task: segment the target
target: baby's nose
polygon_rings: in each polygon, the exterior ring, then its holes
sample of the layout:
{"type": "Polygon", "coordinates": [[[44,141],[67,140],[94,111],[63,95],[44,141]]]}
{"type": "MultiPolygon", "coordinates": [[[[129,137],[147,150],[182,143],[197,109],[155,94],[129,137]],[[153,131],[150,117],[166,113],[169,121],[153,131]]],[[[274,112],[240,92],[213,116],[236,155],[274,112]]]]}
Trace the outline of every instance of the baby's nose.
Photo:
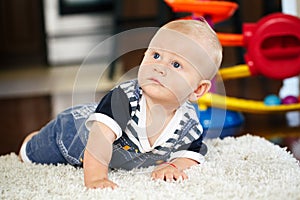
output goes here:
{"type": "Polygon", "coordinates": [[[165,76],[167,73],[167,68],[163,66],[157,65],[154,67],[154,71],[158,73],[162,76],[165,76]]]}

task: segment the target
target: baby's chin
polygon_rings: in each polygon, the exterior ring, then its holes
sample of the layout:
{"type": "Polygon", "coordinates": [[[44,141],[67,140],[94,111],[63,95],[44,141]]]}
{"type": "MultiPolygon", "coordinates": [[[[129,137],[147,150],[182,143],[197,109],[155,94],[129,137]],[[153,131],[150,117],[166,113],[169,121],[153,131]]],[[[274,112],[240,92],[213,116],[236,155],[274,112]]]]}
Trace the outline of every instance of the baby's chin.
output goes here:
{"type": "Polygon", "coordinates": [[[143,93],[144,94],[149,98],[150,98],[156,102],[158,103],[160,102],[163,104],[167,104],[180,106],[181,105],[187,100],[189,99],[185,98],[181,98],[180,100],[177,96],[175,96],[173,92],[172,92],[167,88],[159,86],[152,84],[148,84],[150,85],[145,85],[142,87],[143,93]]]}

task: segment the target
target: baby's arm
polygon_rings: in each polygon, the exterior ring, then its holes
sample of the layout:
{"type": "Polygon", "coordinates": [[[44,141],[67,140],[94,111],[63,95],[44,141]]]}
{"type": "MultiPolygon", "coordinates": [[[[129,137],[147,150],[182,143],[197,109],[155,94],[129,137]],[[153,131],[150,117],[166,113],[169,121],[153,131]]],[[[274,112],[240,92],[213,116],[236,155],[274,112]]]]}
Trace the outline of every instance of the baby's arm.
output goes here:
{"type": "Polygon", "coordinates": [[[183,180],[187,179],[188,177],[183,170],[184,170],[194,165],[198,164],[198,162],[194,160],[187,158],[182,157],[174,159],[171,162],[167,162],[160,165],[156,167],[152,173],[151,177],[154,179],[159,179],[169,181],[173,180],[177,180],[181,178],[183,180]]]}
{"type": "Polygon", "coordinates": [[[116,138],[115,134],[112,130],[102,123],[98,122],[93,122],[90,132],[88,141],[86,149],[84,153],[84,160],[83,164],[84,172],[84,178],[85,186],[89,188],[105,188],[109,187],[114,189],[117,185],[113,182],[108,179],[108,169],[109,163],[111,159],[112,153],[112,144],[116,138]]]}

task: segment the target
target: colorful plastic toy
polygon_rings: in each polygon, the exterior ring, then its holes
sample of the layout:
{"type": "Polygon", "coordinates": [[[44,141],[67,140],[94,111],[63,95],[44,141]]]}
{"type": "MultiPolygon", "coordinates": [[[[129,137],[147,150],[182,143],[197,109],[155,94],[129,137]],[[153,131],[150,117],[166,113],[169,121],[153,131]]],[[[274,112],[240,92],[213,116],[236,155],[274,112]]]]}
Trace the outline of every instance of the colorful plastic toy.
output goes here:
{"type": "MultiPolygon", "coordinates": [[[[283,79],[298,75],[300,74],[300,19],[296,17],[279,13],[266,16],[256,24],[244,24],[244,36],[221,34],[224,43],[231,44],[236,44],[240,46],[245,46],[248,51],[245,56],[248,65],[241,65],[220,69],[219,74],[220,78],[224,81],[230,79],[242,78],[261,74],[269,78],[283,79]]],[[[227,97],[210,93],[199,99],[198,104],[203,104],[207,106],[212,106],[212,101],[214,101],[213,107],[214,106],[242,112],[257,113],[264,113],[285,112],[289,111],[300,110],[300,103],[269,106],[264,104],[264,102],[227,97]]]]}
{"type": "Polygon", "coordinates": [[[268,77],[276,79],[283,79],[300,74],[300,19],[293,16],[280,13],[274,13],[263,18],[256,24],[244,24],[243,29],[243,33],[244,45],[247,50],[245,57],[246,62],[250,70],[252,75],[256,75],[261,74],[268,77]]]}
{"type": "Polygon", "coordinates": [[[243,34],[234,34],[218,33],[218,36],[223,46],[242,46],[246,48],[247,52],[245,55],[245,59],[250,71],[251,75],[258,75],[260,74],[270,78],[279,79],[285,79],[300,74],[300,19],[294,16],[278,13],[271,14],[263,18],[257,23],[245,23],[243,26],[243,34]]]}
{"type": "Polygon", "coordinates": [[[225,20],[231,17],[238,7],[237,3],[222,1],[214,1],[188,0],[165,0],[166,3],[171,7],[174,12],[189,12],[193,14],[190,18],[194,17],[203,16],[209,16],[213,22],[213,23],[217,23],[225,20]]]}
{"type": "Polygon", "coordinates": [[[235,134],[241,129],[242,125],[244,122],[244,117],[242,113],[229,110],[226,110],[217,108],[207,107],[209,108],[203,110],[201,109],[196,109],[199,120],[202,125],[206,138],[213,138],[218,137],[223,138],[227,136],[231,136],[235,134]]]}
{"type": "Polygon", "coordinates": [[[298,101],[297,97],[290,95],[285,97],[282,99],[282,104],[294,104],[298,103],[298,101]]]}
{"type": "Polygon", "coordinates": [[[270,106],[279,105],[281,104],[281,100],[277,95],[271,94],[273,95],[269,95],[264,98],[264,104],[270,106]]]}
{"type": "MultiPolygon", "coordinates": [[[[208,93],[203,96],[198,100],[198,104],[200,105],[213,106],[219,108],[227,109],[236,111],[261,114],[272,113],[284,112],[291,111],[300,110],[300,103],[284,105],[283,104],[274,106],[269,106],[265,105],[263,101],[259,101],[249,100],[223,96],[218,94],[208,93]]],[[[247,77],[251,75],[248,65],[239,65],[234,67],[219,69],[219,78],[225,81],[229,79],[233,79],[247,77]]]]}

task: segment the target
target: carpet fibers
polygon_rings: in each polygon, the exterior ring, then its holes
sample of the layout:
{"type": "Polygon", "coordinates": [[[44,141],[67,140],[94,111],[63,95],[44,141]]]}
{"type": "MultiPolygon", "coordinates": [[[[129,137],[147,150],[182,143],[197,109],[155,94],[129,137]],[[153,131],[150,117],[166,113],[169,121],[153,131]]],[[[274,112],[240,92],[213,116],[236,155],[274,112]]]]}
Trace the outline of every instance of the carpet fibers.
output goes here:
{"type": "Polygon", "coordinates": [[[281,200],[300,199],[300,171],[299,162],[288,152],[284,149],[277,146],[262,138],[256,136],[246,135],[235,138],[229,137],[222,140],[218,139],[206,140],[209,150],[206,158],[207,160],[204,164],[185,170],[190,179],[179,182],[175,182],[154,181],[150,179],[150,174],[153,167],[128,171],[120,170],[110,171],[109,177],[120,186],[116,190],[107,189],[85,189],[83,182],[83,172],[82,168],[75,168],[71,166],[63,165],[58,166],[23,163],[19,161],[17,155],[13,153],[0,156],[0,199],[97,199],[200,199],[266,199],[270,200],[275,199],[281,200]]]}

